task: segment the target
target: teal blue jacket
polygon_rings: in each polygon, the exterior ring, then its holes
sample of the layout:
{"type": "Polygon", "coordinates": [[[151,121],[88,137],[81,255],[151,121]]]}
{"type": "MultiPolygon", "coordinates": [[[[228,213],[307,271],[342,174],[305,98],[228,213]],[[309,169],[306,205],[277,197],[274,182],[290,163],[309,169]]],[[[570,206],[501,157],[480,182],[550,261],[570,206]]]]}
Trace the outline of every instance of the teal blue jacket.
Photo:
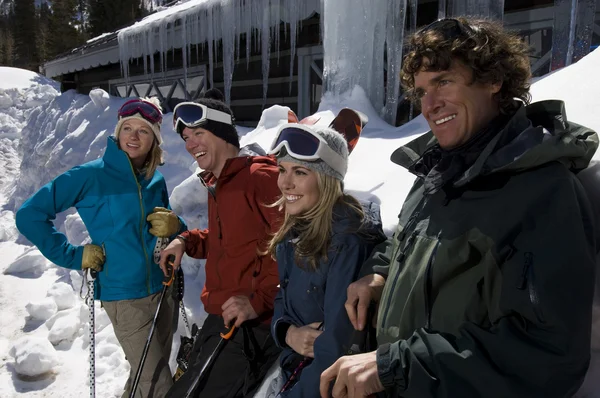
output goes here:
{"type": "MultiPolygon", "coordinates": [[[[56,229],[52,222],[57,214],[72,207],[76,208],[90,235],[91,243],[105,248],[106,260],[102,271],[98,273],[95,289],[97,299],[108,301],[142,298],[155,293],[162,288],[163,273],[153,259],[153,251],[157,238],[149,233],[150,225],[145,218],[158,206],[169,208],[168,192],[164,178],[158,170],[151,179],[144,179],[144,175],[136,175],[126,153],[120,150],[114,137],[109,137],[104,157],[76,167],[62,174],[44,186],[23,204],[16,214],[16,224],[19,231],[37,247],[45,257],[57,265],[72,269],[81,269],[83,246],[75,246],[68,242],[67,237],[56,229]]],[[[185,222],[180,218],[182,233],[186,228],[185,222]]]]}

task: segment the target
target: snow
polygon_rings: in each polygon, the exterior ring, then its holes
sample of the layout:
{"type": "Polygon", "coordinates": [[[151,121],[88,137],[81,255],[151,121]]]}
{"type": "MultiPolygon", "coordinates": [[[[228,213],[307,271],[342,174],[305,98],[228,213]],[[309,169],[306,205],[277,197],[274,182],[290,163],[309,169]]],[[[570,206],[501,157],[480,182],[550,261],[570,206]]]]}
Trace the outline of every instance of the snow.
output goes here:
{"type": "MultiPolygon", "coordinates": [[[[42,77],[10,68],[0,68],[0,82],[14,82],[15,87],[0,89],[0,98],[9,99],[0,106],[1,132],[12,131],[17,132],[0,136],[0,307],[0,397],[28,396],[33,397],[80,397],[88,395],[88,310],[83,297],[81,272],[60,268],[47,261],[15,231],[14,212],[27,197],[52,178],[73,166],[100,157],[106,145],[106,137],[113,133],[116,111],[125,99],[111,97],[100,89],[83,96],[70,91],[59,94],[54,83],[48,85],[42,77]],[[22,75],[37,82],[33,85],[23,83],[22,75]],[[28,96],[37,100],[23,101],[28,96]]],[[[369,121],[351,157],[345,187],[358,197],[380,202],[385,232],[392,234],[404,198],[413,183],[413,176],[388,160],[392,151],[426,131],[427,123],[421,116],[400,127],[392,127],[379,117],[380,110],[372,106],[366,91],[357,86],[346,92],[330,92],[325,95],[316,114],[318,124],[327,125],[342,107],[351,107],[367,114],[369,121]]],[[[600,90],[600,79],[595,78],[600,62],[600,51],[594,51],[577,63],[536,81],[532,88],[533,99],[560,98],[565,100],[569,119],[600,131],[600,100],[597,95],[600,90]]],[[[162,126],[166,163],[160,170],[166,176],[174,211],[186,219],[190,227],[206,227],[207,193],[195,176],[196,167],[166,115],[162,126]]],[[[96,301],[96,393],[98,397],[120,397],[130,369],[105,312],[96,301]]],[[[205,316],[199,297],[204,282],[203,261],[184,258],[183,267],[186,278],[185,301],[187,316],[200,326],[205,316]]],[[[264,111],[256,130],[240,129],[242,144],[256,142],[266,149],[273,139],[277,126],[287,121],[288,107],[275,106],[264,111]]],[[[579,397],[600,397],[600,325],[594,325],[592,365],[587,382],[579,397]]],[[[85,243],[89,237],[77,213],[67,212],[54,221],[75,245],[85,243]]],[[[181,335],[187,333],[181,321],[173,343],[172,369],[181,335]]],[[[590,178],[597,180],[600,174],[593,168],[590,178]]],[[[600,323],[600,305],[594,309],[600,323]]]]}
{"type": "Polygon", "coordinates": [[[37,337],[25,336],[16,341],[11,348],[9,353],[14,359],[14,366],[17,373],[24,376],[38,376],[51,371],[58,363],[55,347],[46,339],[37,337]]]}

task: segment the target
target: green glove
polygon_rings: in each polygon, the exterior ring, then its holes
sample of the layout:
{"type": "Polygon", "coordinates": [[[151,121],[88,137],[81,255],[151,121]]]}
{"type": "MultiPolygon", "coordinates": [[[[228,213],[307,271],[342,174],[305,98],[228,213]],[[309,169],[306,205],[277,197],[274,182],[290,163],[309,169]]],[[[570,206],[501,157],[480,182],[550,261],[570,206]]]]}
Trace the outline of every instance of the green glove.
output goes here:
{"type": "Polygon", "coordinates": [[[180,227],[180,223],[179,219],[171,210],[161,207],[155,207],[152,213],[147,217],[147,221],[151,223],[151,227],[149,231],[154,236],[163,238],[173,235],[179,231],[180,227]]]}
{"type": "Polygon", "coordinates": [[[84,246],[82,258],[82,270],[91,269],[95,271],[100,272],[105,261],[105,255],[103,249],[99,246],[92,244],[88,244],[84,246]]]}

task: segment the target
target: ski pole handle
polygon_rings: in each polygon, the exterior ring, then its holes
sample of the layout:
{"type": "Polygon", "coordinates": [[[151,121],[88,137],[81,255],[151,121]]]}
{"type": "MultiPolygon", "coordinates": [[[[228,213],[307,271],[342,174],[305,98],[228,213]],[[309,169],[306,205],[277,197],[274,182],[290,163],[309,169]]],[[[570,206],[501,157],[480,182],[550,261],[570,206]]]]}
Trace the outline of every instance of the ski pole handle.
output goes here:
{"type": "Polygon", "coordinates": [[[221,338],[225,340],[229,340],[232,336],[235,330],[236,330],[236,326],[235,325],[231,327],[231,328],[226,334],[220,333],[221,338]]]}
{"type": "Polygon", "coordinates": [[[167,266],[167,271],[169,275],[165,277],[162,283],[166,286],[170,286],[173,282],[175,277],[174,267],[175,255],[170,255],[167,257],[167,261],[166,268],[167,266]]]}

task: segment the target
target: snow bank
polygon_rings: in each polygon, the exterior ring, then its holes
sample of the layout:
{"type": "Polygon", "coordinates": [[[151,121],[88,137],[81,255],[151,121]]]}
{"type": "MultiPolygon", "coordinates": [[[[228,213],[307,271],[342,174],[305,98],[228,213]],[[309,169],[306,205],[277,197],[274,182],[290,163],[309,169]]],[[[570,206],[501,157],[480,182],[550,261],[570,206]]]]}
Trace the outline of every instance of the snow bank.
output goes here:
{"type": "Polygon", "coordinates": [[[6,268],[3,274],[9,274],[30,273],[35,276],[41,275],[48,267],[49,261],[42,255],[40,251],[33,247],[21,255],[6,268]]]}
{"type": "Polygon", "coordinates": [[[26,309],[30,316],[35,319],[45,321],[51,317],[57,312],[58,308],[54,299],[50,297],[47,297],[39,301],[31,302],[26,305],[26,309]]]}
{"type": "Polygon", "coordinates": [[[10,350],[9,354],[14,358],[14,364],[16,372],[21,375],[33,377],[52,371],[58,362],[55,349],[48,340],[36,337],[24,336],[14,343],[10,350]]]}
{"type": "Polygon", "coordinates": [[[74,293],[73,289],[71,285],[64,282],[59,282],[52,285],[48,291],[47,296],[52,298],[55,302],[57,306],[58,310],[62,310],[71,308],[75,306],[76,302],[76,297],[74,293]]]}

